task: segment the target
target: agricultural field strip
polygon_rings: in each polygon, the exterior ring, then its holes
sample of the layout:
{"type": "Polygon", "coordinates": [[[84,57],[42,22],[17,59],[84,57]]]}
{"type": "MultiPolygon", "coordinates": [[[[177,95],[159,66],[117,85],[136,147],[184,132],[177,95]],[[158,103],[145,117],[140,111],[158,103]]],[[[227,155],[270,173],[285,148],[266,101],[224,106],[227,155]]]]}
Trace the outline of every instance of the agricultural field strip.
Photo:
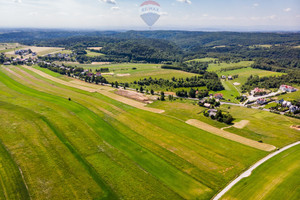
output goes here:
{"type": "Polygon", "coordinates": [[[72,87],[86,91],[91,92],[97,92],[104,95],[109,97],[113,99],[121,102],[134,107],[144,110],[156,113],[162,113],[165,111],[153,108],[145,107],[147,105],[124,97],[120,96],[108,91],[107,90],[108,87],[101,87],[99,86],[100,89],[95,89],[84,86],[82,85],[84,84],[79,81],[72,81],[72,83],[64,81],[49,75],[36,69],[30,67],[24,66],[23,67],[32,71],[36,73],[45,78],[49,79],[53,81],[67,86],[72,87]],[[105,88],[105,90],[103,89],[101,88],[105,88]]]}
{"type": "MultiPolygon", "coordinates": [[[[160,113],[160,114],[164,112],[165,111],[153,108],[145,107],[145,104],[123,97],[120,96],[110,92],[106,90],[98,90],[90,88],[85,87],[86,85],[90,85],[90,84],[82,82],[78,80],[74,81],[72,81],[72,83],[61,80],[57,78],[51,76],[45,73],[33,68],[25,66],[23,66],[23,67],[32,71],[38,74],[55,82],[68,86],[73,87],[87,91],[92,92],[98,92],[104,95],[121,102],[134,107],[144,110],[156,113],[160,113]],[[74,85],[74,83],[78,83],[81,85],[74,85]]],[[[197,126],[196,127],[214,134],[218,133],[217,135],[240,143],[249,146],[262,150],[267,151],[272,151],[277,148],[275,147],[267,144],[263,144],[234,134],[220,130],[202,122],[201,121],[202,125],[201,127],[197,126]],[[207,129],[206,130],[207,127],[211,127],[207,129]]],[[[189,120],[187,123],[192,121],[193,120],[189,120]]],[[[108,88],[106,87],[100,87],[103,88],[108,88]]],[[[199,122],[198,120],[196,124],[199,122]]]]}
{"type": "Polygon", "coordinates": [[[193,126],[203,130],[207,131],[211,133],[222,137],[239,143],[258,149],[265,151],[270,151],[268,152],[275,150],[276,148],[275,146],[268,144],[260,143],[256,141],[237,135],[223,130],[219,129],[195,119],[191,119],[187,121],[186,122],[186,123],[193,126]]]}
{"type": "Polygon", "coordinates": [[[29,77],[29,79],[30,79],[30,78],[29,77]]]}
{"type": "MultiPolygon", "coordinates": [[[[125,121],[122,121],[125,123],[129,120],[125,121]]],[[[187,152],[191,150],[187,150],[185,151],[187,152]]],[[[177,141],[182,141],[180,139],[177,141]]],[[[140,121],[136,123],[142,122],[140,121]]],[[[187,156],[186,154],[185,158],[187,156]]],[[[181,152],[186,152],[184,151],[181,152]]],[[[132,120],[133,120],[133,119],[132,118],[132,120]]],[[[161,129],[161,131],[162,131],[162,130],[161,129]]],[[[148,139],[149,139],[149,138],[148,137],[148,139]]],[[[162,139],[162,138],[161,137],[161,139],[162,139]]],[[[165,146],[165,148],[166,148],[166,147],[165,146]]]]}
{"type": "Polygon", "coordinates": [[[252,172],[261,165],[268,161],[268,160],[281,153],[291,148],[300,144],[300,141],[298,141],[283,148],[275,152],[270,154],[256,163],[246,171],[239,176],[239,177],[234,180],[226,187],[212,199],[214,200],[218,200],[227,192],[235,185],[240,181],[245,178],[251,176],[252,172]]]}

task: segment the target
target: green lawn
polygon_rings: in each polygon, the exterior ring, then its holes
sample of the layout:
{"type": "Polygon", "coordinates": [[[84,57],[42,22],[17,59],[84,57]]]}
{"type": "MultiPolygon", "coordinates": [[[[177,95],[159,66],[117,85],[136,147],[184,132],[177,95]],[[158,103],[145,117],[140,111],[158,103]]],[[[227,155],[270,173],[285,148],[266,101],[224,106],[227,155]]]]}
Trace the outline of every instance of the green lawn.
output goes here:
{"type": "MultiPolygon", "coordinates": [[[[0,78],[1,90],[0,101],[6,104],[0,104],[0,110],[7,118],[0,122],[5,134],[0,134],[0,139],[14,158],[15,163],[22,169],[32,199],[105,199],[119,199],[209,199],[232,179],[256,161],[266,155],[266,153],[216,136],[188,125],[183,121],[169,116],[151,113],[128,106],[97,93],[91,93],[61,85],[43,78],[32,72],[21,67],[10,67],[24,78],[20,78],[6,71],[1,67],[0,78]],[[24,74],[23,70],[30,74],[24,74]]],[[[19,183],[12,178],[9,183],[4,183],[2,187],[10,189],[10,184],[15,185],[19,183]]],[[[1,152],[0,159],[4,158],[1,152]]],[[[10,199],[15,199],[12,195],[10,199]]]]}
{"type": "Polygon", "coordinates": [[[267,200],[280,200],[285,199],[292,200],[296,200],[300,199],[300,165],[299,161],[300,153],[300,144],[274,157],[256,169],[251,176],[242,180],[228,192],[224,196],[221,200],[237,199],[250,200],[254,199],[267,200]]]}

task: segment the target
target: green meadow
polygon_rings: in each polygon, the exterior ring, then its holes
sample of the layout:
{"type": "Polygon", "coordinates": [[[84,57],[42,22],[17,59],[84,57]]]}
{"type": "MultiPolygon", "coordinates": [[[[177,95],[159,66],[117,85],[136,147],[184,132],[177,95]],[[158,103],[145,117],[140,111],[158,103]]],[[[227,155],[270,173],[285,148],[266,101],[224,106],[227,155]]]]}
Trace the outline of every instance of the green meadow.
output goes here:
{"type": "Polygon", "coordinates": [[[188,125],[183,121],[172,116],[156,114],[134,108],[97,93],[91,93],[68,87],[48,80],[22,67],[8,67],[15,73],[11,73],[0,66],[0,112],[2,116],[7,116],[0,121],[1,132],[0,137],[0,162],[7,162],[7,165],[1,165],[0,174],[4,177],[10,177],[1,182],[0,190],[5,192],[0,199],[16,199],[20,196],[32,199],[209,199],[227,183],[253,163],[267,154],[263,152],[222,138],[188,125]],[[19,193],[11,192],[18,188],[19,193]]]}
{"type": "Polygon", "coordinates": [[[262,141],[266,143],[271,144],[278,147],[282,147],[299,140],[300,136],[299,131],[289,128],[293,125],[300,125],[300,119],[291,118],[286,116],[270,113],[270,112],[253,109],[251,109],[244,107],[232,106],[224,105],[220,108],[229,112],[237,121],[246,120],[250,121],[248,125],[242,129],[238,129],[233,127],[225,130],[257,141],[262,141]]]}
{"type": "Polygon", "coordinates": [[[252,175],[250,177],[243,179],[223,196],[222,200],[237,199],[250,200],[254,199],[269,200],[281,200],[283,199],[296,200],[300,199],[300,166],[299,162],[300,152],[300,145],[298,145],[272,158],[268,161],[253,171],[252,175]]]}
{"type": "Polygon", "coordinates": [[[234,63],[225,63],[225,62],[214,64],[216,63],[213,63],[209,64],[208,71],[212,71],[216,72],[221,70],[222,69],[238,67],[249,67],[255,62],[251,61],[240,61],[242,62],[234,63]]]}
{"type": "MultiPolygon", "coordinates": [[[[300,120],[298,119],[292,118],[285,116],[275,114],[265,111],[236,106],[226,105],[222,105],[221,108],[222,110],[227,111],[232,115],[234,119],[234,123],[243,120],[248,120],[249,122],[244,128],[240,129],[232,127],[226,129],[226,131],[257,141],[263,141],[264,143],[271,144],[277,147],[282,147],[287,145],[293,142],[300,140],[300,135],[299,131],[290,128],[290,126],[295,125],[300,125],[300,120]]],[[[165,109],[165,114],[181,120],[186,121],[189,119],[197,119],[211,125],[215,127],[222,128],[230,126],[210,119],[204,116],[202,112],[206,109],[199,106],[194,102],[185,100],[181,101],[179,98],[178,100],[172,102],[168,101],[163,102],[157,101],[150,105],[150,107],[161,109],[165,109]]]]}

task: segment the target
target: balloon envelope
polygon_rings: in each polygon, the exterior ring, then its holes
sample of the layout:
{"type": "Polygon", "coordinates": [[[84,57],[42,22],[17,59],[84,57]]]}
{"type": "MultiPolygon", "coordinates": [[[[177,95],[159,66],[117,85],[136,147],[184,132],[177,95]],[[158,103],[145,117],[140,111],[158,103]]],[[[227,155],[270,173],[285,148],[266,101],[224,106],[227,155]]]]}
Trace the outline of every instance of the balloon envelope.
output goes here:
{"type": "Polygon", "coordinates": [[[152,26],[157,22],[160,17],[160,6],[157,2],[149,0],[147,1],[145,1],[142,5],[141,3],[140,10],[140,15],[143,20],[147,25],[151,27],[152,26]]]}

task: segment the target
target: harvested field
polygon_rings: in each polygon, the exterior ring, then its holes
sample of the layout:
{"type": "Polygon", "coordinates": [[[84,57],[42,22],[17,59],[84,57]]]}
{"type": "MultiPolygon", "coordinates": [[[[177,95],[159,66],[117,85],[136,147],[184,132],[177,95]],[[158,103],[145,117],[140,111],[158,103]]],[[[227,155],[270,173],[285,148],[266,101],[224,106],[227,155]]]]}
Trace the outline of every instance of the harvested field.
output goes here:
{"type": "Polygon", "coordinates": [[[117,74],[118,77],[122,77],[129,76],[131,75],[128,73],[126,74],[117,74]]]}
{"type": "Polygon", "coordinates": [[[100,50],[104,47],[88,47],[88,49],[96,50],[100,50]]]}
{"type": "Polygon", "coordinates": [[[244,128],[245,127],[249,124],[249,121],[247,120],[243,120],[239,122],[238,122],[233,125],[233,127],[240,129],[244,128]]]}
{"type": "Polygon", "coordinates": [[[134,100],[148,104],[152,103],[149,98],[142,94],[134,91],[125,90],[121,89],[120,89],[115,92],[115,93],[121,96],[123,96],[134,100]]]}
{"type": "Polygon", "coordinates": [[[186,123],[201,129],[207,131],[211,133],[230,140],[258,149],[266,151],[272,151],[276,149],[276,147],[272,145],[260,143],[256,141],[236,135],[220,129],[214,127],[198,120],[192,119],[187,121],[186,122],[186,123]]]}
{"type": "Polygon", "coordinates": [[[93,62],[90,64],[95,65],[106,65],[111,63],[109,62],[93,62]]]}

